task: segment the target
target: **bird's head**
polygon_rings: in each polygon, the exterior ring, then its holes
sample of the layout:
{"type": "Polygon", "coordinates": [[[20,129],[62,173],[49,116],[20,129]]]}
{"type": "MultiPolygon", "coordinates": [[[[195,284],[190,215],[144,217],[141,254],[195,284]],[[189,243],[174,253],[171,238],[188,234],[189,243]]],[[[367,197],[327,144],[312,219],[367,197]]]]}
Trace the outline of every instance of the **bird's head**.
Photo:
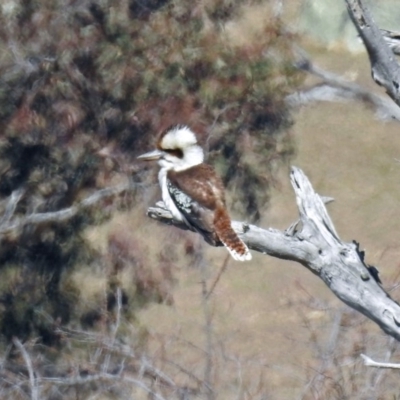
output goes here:
{"type": "Polygon", "coordinates": [[[202,149],[198,144],[196,136],[190,129],[189,127],[181,125],[176,125],[165,130],[159,137],[156,150],[146,153],[138,157],[138,159],[147,161],[158,160],[158,164],[163,168],[168,170],[181,171],[202,163],[204,159],[204,154],[202,149]]]}

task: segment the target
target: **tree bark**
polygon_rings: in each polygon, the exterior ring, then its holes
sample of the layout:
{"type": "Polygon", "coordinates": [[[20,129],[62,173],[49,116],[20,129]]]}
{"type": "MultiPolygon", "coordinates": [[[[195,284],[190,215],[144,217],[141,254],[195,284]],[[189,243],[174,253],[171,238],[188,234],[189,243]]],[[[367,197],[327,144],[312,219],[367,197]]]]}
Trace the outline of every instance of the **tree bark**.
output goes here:
{"type": "MultiPolygon", "coordinates": [[[[272,228],[264,229],[242,222],[233,221],[232,226],[242,239],[246,242],[250,249],[279,258],[298,262],[322,279],[329,288],[340,300],[378,324],[388,334],[400,342],[400,305],[392,299],[378,283],[379,279],[373,269],[365,264],[357,243],[346,243],[341,241],[327,212],[323,200],[314,190],[306,175],[298,168],[292,167],[290,178],[295,193],[300,219],[284,232],[272,228]]],[[[173,219],[172,215],[164,207],[160,201],[155,207],[148,208],[148,216],[161,222],[176,226],[182,229],[188,229],[185,225],[173,219]]]]}
{"type": "Polygon", "coordinates": [[[372,76],[377,83],[385,88],[389,96],[400,106],[400,65],[396,60],[393,52],[385,40],[379,28],[376,24],[369,11],[365,5],[363,0],[345,0],[346,2],[349,14],[360,36],[363,41],[369,56],[372,76]]]}

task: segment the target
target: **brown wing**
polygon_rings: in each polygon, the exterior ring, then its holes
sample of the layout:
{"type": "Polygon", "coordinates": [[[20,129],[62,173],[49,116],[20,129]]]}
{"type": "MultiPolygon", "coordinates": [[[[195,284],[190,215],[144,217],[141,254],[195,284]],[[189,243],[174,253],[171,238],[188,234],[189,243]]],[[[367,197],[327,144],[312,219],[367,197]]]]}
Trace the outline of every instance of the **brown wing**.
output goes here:
{"type": "Polygon", "coordinates": [[[206,164],[201,164],[186,170],[177,172],[169,171],[167,177],[170,187],[170,193],[173,200],[177,205],[188,221],[205,239],[209,243],[215,246],[222,244],[215,232],[214,221],[216,208],[225,207],[225,198],[223,185],[221,180],[217,175],[212,167],[206,164]]]}
{"type": "Polygon", "coordinates": [[[168,171],[167,177],[171,183],[189,196],[197,201],[200,205],[209,209],[213,210],[220,206],[225,206],[225,195],[222,181],[211,166],[206,164],[200,164],[186,170],[177,172],[173,171],[168,171]]]}

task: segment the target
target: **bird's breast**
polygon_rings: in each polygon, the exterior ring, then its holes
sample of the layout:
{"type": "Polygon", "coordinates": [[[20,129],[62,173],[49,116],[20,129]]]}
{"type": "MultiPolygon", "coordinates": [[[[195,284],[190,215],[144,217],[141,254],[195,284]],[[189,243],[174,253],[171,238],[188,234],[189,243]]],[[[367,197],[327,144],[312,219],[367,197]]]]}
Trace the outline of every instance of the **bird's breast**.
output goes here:
{"type": "Polygon", "coordinates": [[[171,213],[176,220],[184,222],[188,225],[187,221],[183,214],[180,212],[171,196],[169,188],[169,181],[167,178],[167,169],[161,168],[158,176],[161,189],[162,197],[164,203],[166,207],[171,213]]]}

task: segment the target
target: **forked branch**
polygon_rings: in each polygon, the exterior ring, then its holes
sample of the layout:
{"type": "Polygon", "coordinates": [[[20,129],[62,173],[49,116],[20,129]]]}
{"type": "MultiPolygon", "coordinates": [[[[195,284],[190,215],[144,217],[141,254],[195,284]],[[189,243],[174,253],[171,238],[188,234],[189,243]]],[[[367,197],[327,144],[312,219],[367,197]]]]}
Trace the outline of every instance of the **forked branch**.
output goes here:
{"type": "MultiPolygon", "coordinates": [[[[327,212],[323,199],[316,193],[307,177],[300,168],[292,167],[290,178],[295,194],[300,217],[300,221],[284,232],[272,228],[264,229],[241,222],[234,221],[232,225],[234,229],[247,244],[250,249],[279,258],[298,262],[320,277],[334,294],[345,303],[375,322],[388,334],[400,341],[400,307],[384,290],[378,283],[376,275],[371,274],[369,267],[364,263],[363,256],[356,243],[346,243],[341,241],[327,212]]],[[[163,207],[163,203],[159,203],[154,207],[149,208],[148,216],[158,221],[176,226],[182,229],[187,229],[183,224],[173,219],[171,214],[163,207]]]]}

